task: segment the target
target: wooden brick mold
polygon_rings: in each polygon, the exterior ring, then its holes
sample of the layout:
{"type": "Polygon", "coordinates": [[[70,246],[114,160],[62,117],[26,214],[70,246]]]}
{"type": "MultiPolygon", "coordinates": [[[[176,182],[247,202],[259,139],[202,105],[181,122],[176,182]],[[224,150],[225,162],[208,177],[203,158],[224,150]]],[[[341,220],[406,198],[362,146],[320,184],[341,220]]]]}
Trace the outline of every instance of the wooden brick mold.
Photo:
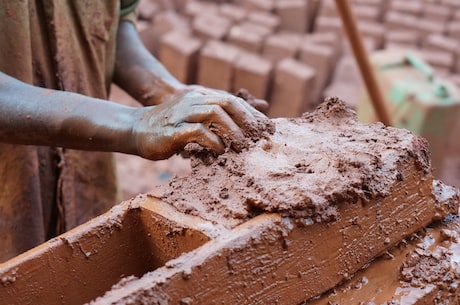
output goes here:
{"type": "Polygon", "coordinates": [[[192,175],[172,179],[169,185],[116,206],[109,212],[28,252],[0,265],[0,300],[6,304],[151,304],[297,304],[327,291],[350,277],[374,258],[416,231],[458,209],[458,191],[433,180],[430,170],[426,141],[405,131],[379,125],[358,125],[355,114],[336,99],[329,99],[314,112],[295,119],[272,119],[277,131],[253,144],[243,153],[227,152],[215,159],[192,159],[192,175]]]}
{"type": "MultiPolygon", "coordinates": [[[[339,304],[343,305],[364,304],[458,304],[460,300],[460,289],[458,285],[460,278],[460,274],[458,270],[460,247],[460,217],[458,215],[448,217],[441,222],[437,222],[410,236],[378,258],[366,268],[356,273],[352,278],[336,288],[309,302],[302,303],[302,305],[339,304]]],[[[436,188],[445,186],[435,185],[436,188]]]]}

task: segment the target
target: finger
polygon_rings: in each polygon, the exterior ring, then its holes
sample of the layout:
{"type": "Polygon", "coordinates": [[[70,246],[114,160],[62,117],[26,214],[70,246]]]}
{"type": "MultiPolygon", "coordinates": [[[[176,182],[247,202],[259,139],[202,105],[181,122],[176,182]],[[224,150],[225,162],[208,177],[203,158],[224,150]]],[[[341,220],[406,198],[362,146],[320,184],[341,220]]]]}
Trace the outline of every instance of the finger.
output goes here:
{"type": "Polygon", "coordinates": [[[187,115],[186,120],[187,122],[196,123],[201,123],[211,131],[218,135],[227,147],[231,146],[238,151],[242,148],[245,137],[241,129],[223,109],[217,105],[201,105],[193,107],[193,111],[187,115]]]}
{"type": "MultiPolygon", "coordinates": [[[[268,117],[267,117],[251,106],[245,101],[239,98],[233,97],[230,99],[224,99],[214,100],[214,103],[219,105],[225,110],[241,129],[247,139],[255,140],[259,139],[265,131],[271,132],[273,128],[271,122],[268,117]]],[[[244,147],[249,142],[241,142],[244,147]]],[[[213,101],[208,102],[213,104],[213,101]]]]}
{"type": "Polygon", "coordinates": [[[184,123],[177,127],[176,126],[176,130],[179,135],[177,138],[176,143],[178,146],[175,150],[181,150],[188,144],[193,142],[198,144],[218,154],[222,154],[225,150],[225,146],[219,137],[204,126],[204,125],[197,123],[184,123]]]}
{"type": "Polygon", "coordinates": [[[240,98],[242,103],[246,111],[250,112],[253,116],[257,118],[266,119],[266,116],[262,113],[268,109],[268,103],[263,100],[254,98],[252,95],[249,95],[249,101],[239,96],[234,95],[226,91],[217,89],[213,89],[205,87],[199,86],[192,86],[194,92],[199,93],[203,95],[222,95],[223,98],[227,98],[231,99],[240,98]]]}
{"type": "Polygon", "coordinates": [[[264,100],[260,99],[253,99],[247,102],[249,104],[257,110],[265,114],[267,113],[269,106],[268,102],[264,100]]]}
{"type": "Polygon", "coordinates": [[[245,101],[241,99],[234,96],[228,95],[215,95],[213,96],[206,96],[204,101],[206,104],[215,105],[219,106],[222,109],[231,117],[236,124],[242,128],[249,126],[255,122],[255,118],[245,101]]]}

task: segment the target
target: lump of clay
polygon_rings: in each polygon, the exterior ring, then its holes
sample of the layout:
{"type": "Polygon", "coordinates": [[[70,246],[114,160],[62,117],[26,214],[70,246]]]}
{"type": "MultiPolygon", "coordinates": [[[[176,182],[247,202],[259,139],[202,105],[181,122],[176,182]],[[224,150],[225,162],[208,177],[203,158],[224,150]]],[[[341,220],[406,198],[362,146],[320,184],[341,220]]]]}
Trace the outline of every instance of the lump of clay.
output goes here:
{"type": "Polygon", "coordinates": [[[408,131],[385,126],[379,123],[371,125],[363,125],[358,122],[355,113],[337,98],[329,98],[314,111],[297,118],[283,118],[273,119],[276,129],[273,134],[251,143],[250,147],[239,153],[230,151],[216,158],[206,158],[192,157],[192,173],[188,176],[175,178],[166,186],[157,188],[154,195],[176,207],[179,211],[204,217],[209,220],[226,224],[232,227],[263,212],[275,212],[295,218],[310,219],[314,222],[328,221],[337,217],[336,205],[341,202],[366,202],[372,199],[389,195],[396,182],[405,179],[401,169],[406,164],[412,164],[424,176],[431,176],[429,154],[426,141],[408,131]]]}

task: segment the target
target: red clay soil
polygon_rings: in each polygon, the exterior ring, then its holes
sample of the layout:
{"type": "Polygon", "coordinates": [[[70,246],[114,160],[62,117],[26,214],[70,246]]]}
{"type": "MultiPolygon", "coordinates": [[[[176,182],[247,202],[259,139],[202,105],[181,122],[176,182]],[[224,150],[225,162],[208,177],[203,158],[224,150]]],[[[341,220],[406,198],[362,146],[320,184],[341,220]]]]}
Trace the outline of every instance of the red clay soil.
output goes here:
{"type": "Polygon", "coordinates": [[[363,125],[358,123],[354,112],[337,98],[330,98],[314,112],[305,114],[302,118],[285,118],[273,119],[277,128],[274,135],[254,143],[247,152],[237,153],[231,150],[216,158],[209,155],[191,157],[192,171],[189,176],[173,178],[169,184],[154,189],[151,193],[185,213],[203,216],[207,219],[219,223],[227,223],[231,228],[263,212],[277,212],[284,216],[306,219],[307,222],[318,222],[332,220],[338,217],[335,206],[339,202],[356,202],[360,199],[365,201],[389,195],[395,182],[406,179],[396,168],[406,162],[414,162],[419,169],[428,175],[430,171],[429,154],[425,140],[406,131],[380,125],[363,125]]]}

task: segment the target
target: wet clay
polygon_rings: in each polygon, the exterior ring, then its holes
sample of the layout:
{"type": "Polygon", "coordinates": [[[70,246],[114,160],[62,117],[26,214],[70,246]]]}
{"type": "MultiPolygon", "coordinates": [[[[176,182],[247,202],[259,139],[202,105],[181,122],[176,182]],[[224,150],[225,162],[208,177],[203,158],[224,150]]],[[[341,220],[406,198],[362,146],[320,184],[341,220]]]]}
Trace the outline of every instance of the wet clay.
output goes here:
{"type": "Polygon", "coordinates": [[[405,163],[413,163],[424,175],[424,179],[431,177],[429,154],[426,141],[406,131],[385,126],[381,124],[363,125],[358,123],[354,112],[337,98],[330,98],[312,113],[307,113],[299,118],[289,119],[285,118],[273,119],[276,130],[274,134],[252,143],[249,148],[240,153],[229,151],[216,158],[208,157],[192,157],[192,172],[189,176],[173,178],[168,186],[157,188],[152,194],[174,206],[181,212],[200,216],[229,227],[233,227],[263,212],[276,212],[282,215],[296,218],[309,219],[313,222],[330,221],[338,217],[335,205],[341,202],[357,202],[359,198],[365,201],[390,195],[394,184],[405,179],[398,167],[405,163]]]}
{"type": "MultiPolygon", "coordinates": [[[[190,176],[176,177],[163,191],[161,199],[185,214],[193,214],[230,229],[196,249],[139,278],[125,279],[91,304],[148,304],[152,302],[175,304],[296,304],[321,294],[352,277],[356,272],[403,239],[436,220],[440,220],[458,209],[458,195],[456,190],[432,180],[426,142],[406,131],[387,127],[380,124],[365,126],[357,123],[354,114],[337,99],[329,99],[314,112],[297,119],[276,119],[276,133],[255,143],[239,154],[230,151],[217,158],[195,156],[192,161],[193,170],[190,176]]],[[[149,198],[154,199],[160,192],[152,192],[149,198]]]]}

